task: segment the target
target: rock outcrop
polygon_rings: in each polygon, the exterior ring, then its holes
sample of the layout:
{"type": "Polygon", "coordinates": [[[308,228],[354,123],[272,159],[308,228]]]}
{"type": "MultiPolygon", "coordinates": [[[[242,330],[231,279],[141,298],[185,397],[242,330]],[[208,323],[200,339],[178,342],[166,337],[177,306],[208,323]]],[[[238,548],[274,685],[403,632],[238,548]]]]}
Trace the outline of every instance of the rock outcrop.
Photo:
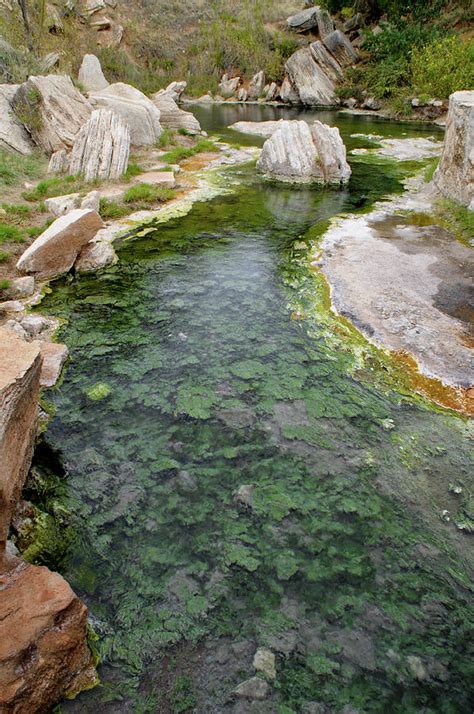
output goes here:
{"type": "Polygon", "coordinates": [[[338,103],[335,93],[335,83],[324,71],[314,59],[313,55],[309,47],[305,47],[294,53],[288,60],[286,64],[286,70],[292,86],[297,92],[301,104],[310,105],[332,106],[338,103]]]}
{"type": "Polygon", "coordinates": [[[69,153],[64,149],[55,152],[51,155],[48,167],[48,174],[63,174],[68,173],[69,169],[69,153]]]}
{"type": "Polygon", "coordinates": [[[248,99],[255,99],[262,96],[265,85],[265,75],[262,70],[253,76],[249,84],[248,93],[248,99]]]}
{"type": "Polygon", "coordinates": [[[329,51],[328,51],[323,43],[318,40],[310,45],[311,54],[314,60],[333,82],[342,81],[344,74],[342,67],[329,51]]]}
{"type": "Polygon", "coordinates": [[[34,148],[34,145],[30,136],[23,125],[15,115],[12,106],[12,100],[20,85],[0,85],[0,148],[26,155],[31,154],[34,148]]]}
{"type": "Polygon", "coordinates": [[[91,654],[87,646],[87,609],[62,577],[44,567],[37,567],[17,560],[0,578],[0,711],[21,713],[49,711],[51,706],[61,699],[93,686],[97,680],[91,654]]]}
{"type": "MultiPolygon", "coordinates": [[[[26,343],[13,330],[1,326],[0,331],[0,573],[12,512],[18,500],[30,466],[37,426],[38,404],[42,360],[40,352],[40,343],[26,343]]],[[[0,635],[0,648],[3,639],[0,635]]],[[[0,678],[0,693],[2,688],[0,678]]]]}
{"type": "Polygon", "coordinates": [[[130,129],[130,138],[132,146],[139,146],[154,145],[160,138],[162,131],[160,120],[160,111],[147,96],[137,89],[124,83],[115,83],[100,91],[91,93],[90,96],[98,106],[109,109],[121,117],[130,129]]]}
{"type": "Polygon", "coordinates": [[[16,267],[22,272],[33,273],[42,278],[51,278],[68,272],[73,265],[80,251],[96,234],[103,226],[103,222],[97,212],[87,209],[75,209],[58,219],[40,236],[33,242],[20,258],[16,267]]]}
{"type": "Polygon", "coordinates": [[[100,91],[108,87],[109,83],[104,76],[99,59],[94,54],[86,54],[83,59],[78,76],[79,81],[86,91],[100,91]]]}
{"type": "Polygon", "coordinates": [[[219,94],[224,98],[233,96],[236,92],[239,86],[241,81],[241,77],[230,78],[225,74],[222,78],[218,88],[219,94]]]}
{"type": "Polygon", "coordinates": [[[59,150],[72,148],[76,137],[83,124],[88,120],[92,110],[90,103],[74,86],[69,76],[62,75],[32,76],[22,85],[18,89],[13,97],[12,104],[16,115],[31,135],[35,143],[39,146],[49,155],[59,150]]]}
{"type": "Polygon", "coordinates": [[[187,86],[187,81],[173,81],[167,86],[165,91],[170,95],[175,102],[178,102],[180,99],[187,86]]]}
{"type": "Polygon", "coordinates": [[[346,160],[346,150],[337,128],[328,126],[317,121],[310,125],[303,121],[287,121],[281,123],[281,127],[265,142],[261,155],[257,163],[257,169],[272,178],[285,181],[304,182],[314,182],[339,185],[348,181],[352,172],[346,160]]]}
{"type": "Polygon", "coordinates": [[[313,30],[317,30],[322,38],[332,32],[335,28],[334,22],[327,11],[319,6],[315,6],[306,9],[288,18],[287,23],[289,29],[298,32],[305,32],[313,30]]]}
{"type": "Polygon", "coordinates": [[[182,129],[191,134],[197,134],[201,132],[201,127],[198,121],[191,112],[187,112],[181,109],[177,104],[173,96],[176,96],[176,92],[165,90],[161,90],[152,96],[152,100],[155,105],[160,111],[160,122],[163,128],[178,130],[182,129]]]}
{"type": "Polygon", "coordinates": [[[443,195],[474,210],[474,91],[457,91],[450,96],[445,138],[443,150],[439,165],[434,175],[434,181],[435,185],[443,195]]]}
{"type": "Polygon", "coordinates": [[[358,53],[352,45],[348,37],[340,30],[335,30],[323,38],[323,42],[326,48],[336,60],[341,67],[346,67],[355,63],[358,59],[358,53]]]}
{"type": "Polygon", "coordinates": [[[86,181],[114,179],[120,178],[127,171],[130,151],[130,128],[120,116],[106,109],[94,110],[90,118],[81,129],[75,141],[71,155],[70,164],[70,173],[74,175],[81,174],[86,181]]]}

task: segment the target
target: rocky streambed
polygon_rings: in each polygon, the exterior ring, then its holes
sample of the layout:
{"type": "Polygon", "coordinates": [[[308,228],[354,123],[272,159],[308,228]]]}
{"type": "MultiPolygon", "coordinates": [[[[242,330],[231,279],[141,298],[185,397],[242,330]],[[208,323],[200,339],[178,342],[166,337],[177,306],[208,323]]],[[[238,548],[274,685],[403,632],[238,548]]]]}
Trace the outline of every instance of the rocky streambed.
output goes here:
{"type": "MultiPolygon", "coordinates": [[[[350,323],[330,310],[328,287],[314,254],[335,215],[369,221],[376,202],[404,193],[406,179],[424,167],[424,155],[415,163],[373,154],[373,134],[392,141],[431,137],[432,130],[325,113],[303,115],[339,125],[353,173],[349,185],[341,190],[277,184],[257,175],[253,164],[232,166],[221,173],[222,191],[117,243],[119,262],[97,274],[58,280],[38,309],[65,321],[60,335],[72,355],[60,387],[47,395],[53,416],[36,454],[28,495],[48,516],[39,558],[60,571],[89,607],[101,657],[101,686],[62,706],[65,711],[137,712],[317,712],[440,711],[468,713],[472,696],[471,645],[472,607],[472,464],[468,423],[462,415],[435,408],[432,401],[416,395],[406,373],[416,373],[365,339],[350,323]]],[[[260,139],[225,128],[238,119],[279,119],[277,110],[212,106],[195,110],[203,128],[252,146],[260,139]]]]}

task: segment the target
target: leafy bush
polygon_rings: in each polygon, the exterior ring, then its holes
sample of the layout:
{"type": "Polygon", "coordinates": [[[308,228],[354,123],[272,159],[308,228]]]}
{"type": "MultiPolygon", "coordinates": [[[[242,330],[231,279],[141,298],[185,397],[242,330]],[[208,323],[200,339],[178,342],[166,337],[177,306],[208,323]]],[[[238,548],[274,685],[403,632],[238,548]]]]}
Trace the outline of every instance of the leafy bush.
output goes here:
{"type": "Polygon", "coordinates": [[[474,40],[463,42],[456,36],[437,39],[421,48],[414,48],[411,54],[411,65],[412,85],[416,94],[425,94],[429,97],[438,97],[445,98],[455,91],[463,89],[468,89],[474,86],[474,40]]]}

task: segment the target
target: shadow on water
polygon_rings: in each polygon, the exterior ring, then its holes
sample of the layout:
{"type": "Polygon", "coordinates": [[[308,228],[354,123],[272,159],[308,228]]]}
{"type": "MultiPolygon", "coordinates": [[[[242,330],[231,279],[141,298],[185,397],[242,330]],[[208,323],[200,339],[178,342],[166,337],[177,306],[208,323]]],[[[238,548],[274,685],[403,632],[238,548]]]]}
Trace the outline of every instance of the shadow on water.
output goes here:
{"type": "MultiPolygon", "coordinates": [[[[259,179],[252,168],[233,170],[242,180],[233,193],[195,206],[190,214],[159,227],[154,233],[122,244],[119,264],[95,276],[59,281],[40,309],[69,319],[61,334],[71,350],[71,361],[60,389],[49,394],[56,411],[45,438],[59,454],[69,487],[62,501],[70,510],[74,536],[62,571],[89,606],[100,640],[103,685],[63,707],[70,712],[300,712],[308,702],[323,702],[335,713],[348,704],[363,712],[470,712],[472,677],[469,582],[457,547],[463,535],[439,517],[442,499],[449,499],[447,479],[467,484],[471,466],[463,419],[440,413],[348,377],[347,355],[332,348],[321,328],[291,319],[289,305],[309,276],[292,265],[293,247],[313,225],[343,211],[360,207],[401,186],[391,171],[358,162],[349,189],[339,192],[283,187],[259,179]],[[252,705],[235,704],[230,696],[235,685],[253,675],[252,658],[258,645],[277,653],[277,678],[265,701],[252,705]]],[[[227,108],[209,120],[213,129],[226,118],[227,108]]]]}

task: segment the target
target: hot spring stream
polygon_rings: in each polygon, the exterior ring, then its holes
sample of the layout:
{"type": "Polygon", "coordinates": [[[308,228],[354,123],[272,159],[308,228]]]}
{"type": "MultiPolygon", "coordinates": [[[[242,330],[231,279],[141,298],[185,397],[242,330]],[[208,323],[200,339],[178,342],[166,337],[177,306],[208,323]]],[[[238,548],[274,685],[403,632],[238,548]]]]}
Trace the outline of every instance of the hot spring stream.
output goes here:
{"type": "MultiPolygon", "coordinates": [[[[48,482],[43,501],[63,544],[43,559],[62,573],[88,605],[99,640],[101,686],[60,707],[67,712],[216,713],[383,712],[470,713],[474,694],[472,596],[468,555],[472,536],[442,519],[443,509],[455,511],[468,493],[471,464],[466,420],[388,384],[381,361],[357,359],[357,348],[329,316],[326,291],[309,266],[309,248],[335,213],[367,210],[376,199],[402,190],[401,179],[417,167],[361,155],[350,156],[354,176],[344,191],[276,185],[259,177],[252,163],[220,169],[216,180],[228,191],[167,222],[148,235],[122,241],[119,264],[96,275],[58,280],[39,310],[66,319],[59,338],[70,348],[71,359],[60,387],[45,395],[56,411],[36,455],[36,472],[48,482]],[[234,687],[254,676],[253,655],[262,646],[276,654],[276,675],[264,700],[233,700],[234,687]]],[[[297,114],[272,108],[226,106],[195,109],[205,129],[229,140],[261,145],[262,140],[230,132],[224,127],[239,119],[264,119],[297,114]]],[[[339,126],[348,148],[368,146],[361,134],[382,134],[388,137],[432,135],[434,130],[321,112],[317,118],[339,126]]]]}

